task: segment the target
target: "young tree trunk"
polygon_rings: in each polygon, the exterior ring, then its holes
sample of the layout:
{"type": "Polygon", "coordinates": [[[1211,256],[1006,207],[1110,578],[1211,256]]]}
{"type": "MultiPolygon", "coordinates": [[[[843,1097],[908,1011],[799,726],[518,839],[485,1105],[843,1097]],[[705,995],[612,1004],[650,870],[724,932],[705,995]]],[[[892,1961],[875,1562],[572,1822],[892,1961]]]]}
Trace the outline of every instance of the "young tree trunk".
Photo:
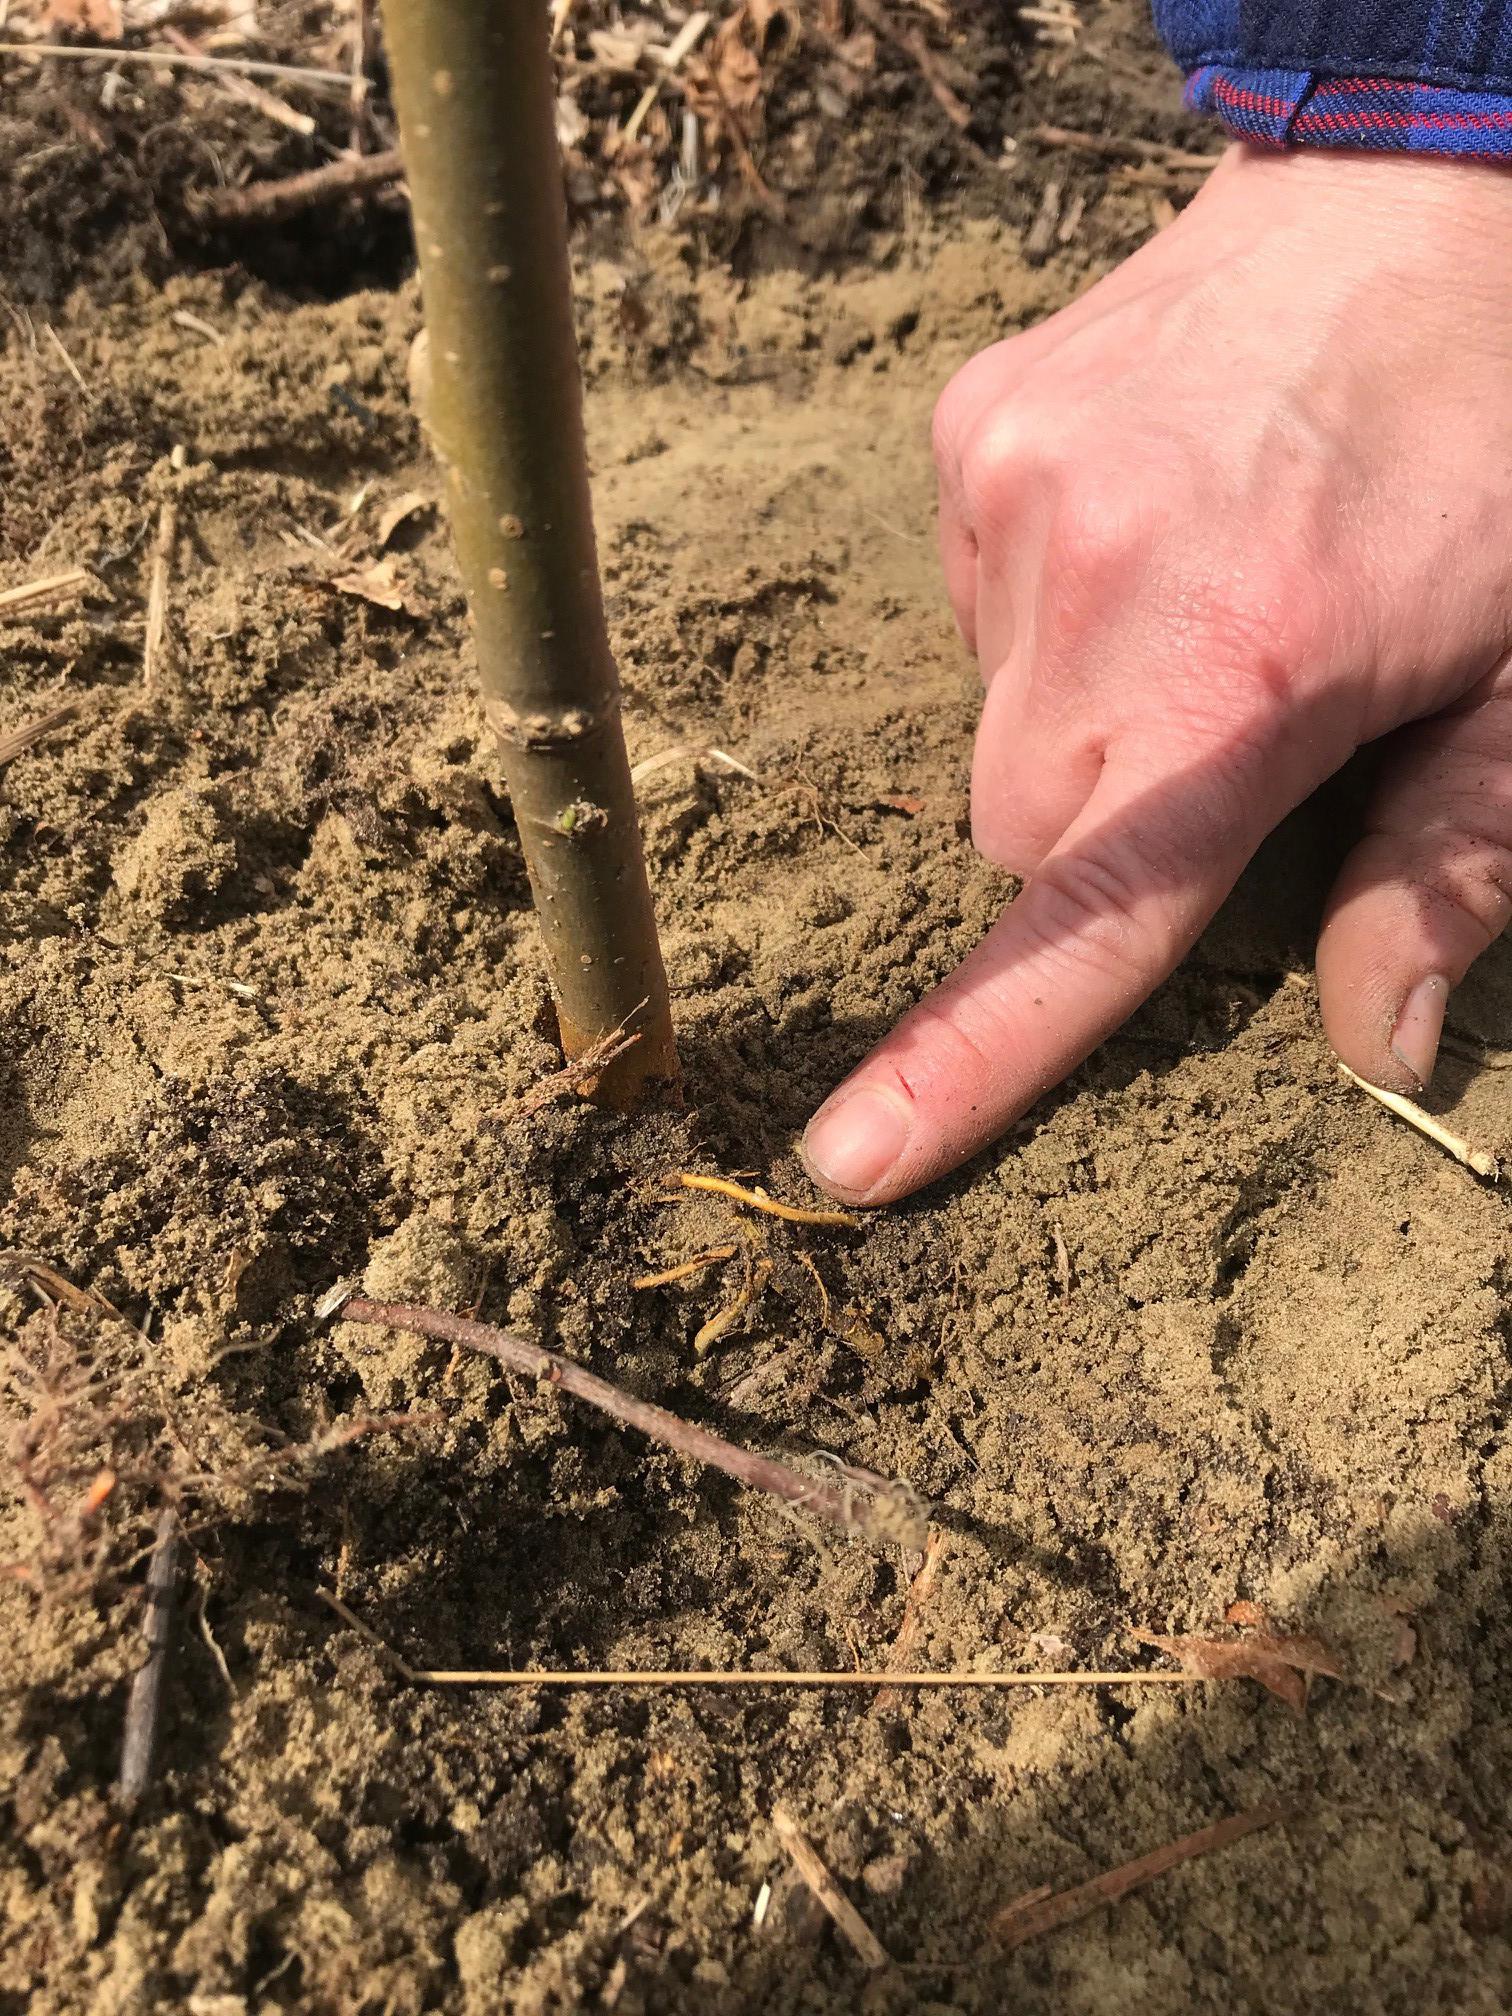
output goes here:
{"type": "Polygon", "coordinates": [[[547,22],[543,0],[384,0],[383,15],[420,258],[429,355],[425,421],[447,475],[451,524],[473,620],[487,717],[497,735],[542,928],[564,1051],[573,1060],[621,1027],[640,1039],[601,1071],[593,1095],[610,1106],[633,1107],[652,1086],[675,1084],[679,1071],[621,724],[617,675],[606,632],[591,515],[547,22]]]}

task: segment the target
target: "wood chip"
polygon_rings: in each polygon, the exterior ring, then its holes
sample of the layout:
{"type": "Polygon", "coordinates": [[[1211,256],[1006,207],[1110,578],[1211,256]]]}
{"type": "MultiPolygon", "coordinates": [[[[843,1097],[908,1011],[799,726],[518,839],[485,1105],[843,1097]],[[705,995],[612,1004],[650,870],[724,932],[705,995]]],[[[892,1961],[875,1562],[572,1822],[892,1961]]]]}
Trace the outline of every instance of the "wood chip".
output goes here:
{"type": "Polygon", "coordinates": [[[422,512],[428,512],[435,508],[433,501],[421,493],[410,491],[402,494],[384,507],[377,520],[377,540],[380,548],[386,547],[400,526],[410,518],[422,512]]]}
{"type": "Polygon", "coordinates": [[[394,558],[385,557],[364,568],[333,577],[329,585],[338,592],[361,599],[390,611],[418,618],[428,614],[428,605],[401,578],[394,558]]]}
{"type": "Polygon", "coordinates": [[[791,1813],[779,1805],[772,1814],[773,1828],[803,1881],[822,1906],[868,1970],[877,1971],[892,1966],[891,1957],[835,1880],[791,1813]]]}
{"type": "Polygon", "coordinates": [[[1045,182],[1038,211],[1023,241],[1023,256],[1029,265],[1040,265],[1047,259],[1054,245],[1061,217],[1064,185],[1060,179],[1052,177],[1045,182]]]}

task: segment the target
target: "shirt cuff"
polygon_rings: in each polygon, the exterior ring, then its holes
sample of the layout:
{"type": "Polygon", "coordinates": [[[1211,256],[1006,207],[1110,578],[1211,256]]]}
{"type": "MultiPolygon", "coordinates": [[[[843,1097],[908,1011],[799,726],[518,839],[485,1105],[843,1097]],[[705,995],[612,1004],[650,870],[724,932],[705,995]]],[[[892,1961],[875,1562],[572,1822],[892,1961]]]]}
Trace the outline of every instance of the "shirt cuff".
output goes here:
{"type": "Polygon", "coordinates": [[[1185,96],[1190,108],[1215,114],[1235,137],[1269,147],[1325,146],[1512,161],[1512,96],[1467,91],[1432,84],[1365,76],[1321,77],[1316,72],[1205,65],[1190,73],[1185,96]]]}

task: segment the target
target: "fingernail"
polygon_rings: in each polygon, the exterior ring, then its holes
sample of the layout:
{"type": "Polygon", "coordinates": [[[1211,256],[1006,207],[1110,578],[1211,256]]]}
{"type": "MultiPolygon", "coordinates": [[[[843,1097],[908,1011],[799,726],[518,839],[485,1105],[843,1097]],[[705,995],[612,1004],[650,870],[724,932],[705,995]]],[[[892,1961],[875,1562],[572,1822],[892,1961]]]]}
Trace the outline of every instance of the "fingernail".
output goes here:
{"type": "Polygon", "coordinates": [[[803,1141],[803,1155],[811,1173],[823,1187],[860,1198],[879,1185],[900,1157],[911,1129],[911,1113],[894,1094],[881,1087],[869,1086],[839,1093],[821,1107],[808,1126],[803,1141]]]}
{"type": "Polygon", "coordinates": [[[1433,1074],[1451,983],[1443,976],[1434,974],[1420,981],[1408,994],[1400,1012],[1391,1039],[1392,1054],[1413,1074],[1420,1088],[1426,1088],[1433,1074]]]}

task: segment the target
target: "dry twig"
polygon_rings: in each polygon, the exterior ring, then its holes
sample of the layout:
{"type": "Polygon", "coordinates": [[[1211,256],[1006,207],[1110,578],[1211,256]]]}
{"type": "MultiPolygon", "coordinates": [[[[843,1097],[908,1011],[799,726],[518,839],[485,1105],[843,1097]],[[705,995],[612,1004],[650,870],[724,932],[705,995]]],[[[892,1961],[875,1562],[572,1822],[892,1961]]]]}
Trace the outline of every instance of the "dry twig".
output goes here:
{"type": "Polygon", "coordinates": [[[220,190],[196,198],[195,210],[203,223],[219,226],[247,223],[275,223],[304,210],[349,196],[366,194],[398,180],[404,173],[402,151],[393,147],[367,156],[346,156],[314,169],[282,179],[255,181],[238,188],[220,190]]]}
{"type": "Polygon", "coordinates": [[[1484,1179],[1497,1182],[1501,1174],[1499,1161],[1490,1151],[1476,1147],[1414,1102],[1400,1095],[1375,1085],[1355,1073],[1341,1059],[1339,1068],[1353,1084],[1484,1179]]]}
{"type": "Polygon", "coordinates": [[[155,1762],[168,1656],[171,1643],[179,1541],[179,1523],[173,1508],[165,1508],[160,1515],[146,1579],[145,1618],[146,1659],[133,1679],[126,1712],[121,1764],[117,1785],[118,1796],[125,1805],[133,1806],[147,1789],[155,1762]]]}
{"type": "Polygon", "coordinates": [[[1050,125],[1041,125],[1031,130],[1027,138],[1042,146],[1083,153],[1113,161],[1134,160],[1159,166],[1169,172],[1207,173],[1217,165],[1220,154],[1198,153],[1134,136],[1092,134],[1050,125]]]}
{"type": "Polygon", "coordinates": [[[869,1497],[823,1485],[773,1460],[748,1451],[649,1402],[642,1401],[564,1357],[503,1330],[438,1310],[353,1297],[340,1309],[341,1320],[410,1331],[480,1353],[526,1376],[557,1387],[691,1460],[721,1470],[746,1486],[878,1541],[918,1546],[920,1516],[911,1493],[898,1484],[869,1497]]]}
{"type": "Polygon", "coordinates": [[[708,11],[700,9],[691,14],[660,58],[663,74],[648,85],[625,123],[621,137],[622,143],[633,142],[656,100],[664,83],[670,82],[687,57],[693,52],[713,18],[708,11]]]}
{"type": "Polygon", "coordinates": [[[0,737],[0,768],[26,751],[52,731],[77,715],[83,703],[75,699],[63,703],[53,710],[16,730],[0,737]]]}
{"type": "Polygon", "coordinates": [[[879,0],[855,0],[856,12],[871,26],[875,33],[910,57],[929,91],[958,132],[964,133],[971,123],[971,112],[943,76],[939,61],[926,43],[918,27],[899,29],[879,0]]]}
{"type": "MultiPolygon", "coordinates": [[[[161,505],[150,573],[143,658],[142,682],[145,691],[151,692],[155,685],[167,633],[168,587],[177,541],[179,512],[177,492],[171,490],[161,505]]],[[[186,452],[182,444],[176,444],[170,454],[170,469],[177,475],[186,465],[186,452]]]]}
{"type": "Polygon", "coordinates": [[[764,1192],[751,1190],[722,1177],[680,1171],[675,1173],[675,1180],[686,1189],[714,1193],[758,1211],[793,1223],[857,1229],[865,1222],[855,1215],[838,1209],[812,1209],[784,1204],[767,1196],[764,1192]]]}
{"type": "Polygon", "coordinates": [[[381,1655],[407,1683],[422,1685],[586,1688],[642,1686],[660,1688],[806,1688],[898,1686],[921,1690],[1048,1686],[1069,1687],[1112,1685],[1195,1685],[1192,1676],[1143,1670],[1033,1673],[981,1671],[977,1669],[925,1672],[894,1672],[886,1670],[556,1669],[431,1669],[412,1666],[332,1592],[321,1588],[316,1591],[322,1601],[381,1655]]]}
{"type": "Polygon", "coordinates": [[[131,49],[110,45],[88,46],[0,41],[0,57],[9,56],[33,61],[48,60],[91,61],[225,75],[272,78],[306,86],[347,89],[350,81],[341,72],[253,59],[192,56],[160,49],[131,49]]]}
{"type": "Polygon", "coordinates": [[[1184,1862],[1219,1849],[1288,1816],[1290,1808],[1277,1804],[1234,1815],[1180,1838],[1082,1884],[1056,1894],[1035,1890],[1001,1910],[992,1920],[990,1930],[997,1943],[1011,1950],[1108,1904],[1116,1903],[1135,1889],[1184,1862]]]}
{"type": "MultiPolygon", "coordinates": [[[[274,122],[306,138],[312,138],[318,130],[317,121],[309,115],[298,111],[242,74],[235,72],[211,74],[211,81],[224,94],[252,107],[274,122]]],[[[192,58],[203,60],[205,52],[180,30],[170,23],[163,30],[167,40],[181,53],[192,58]]]]}
{"type": "Polygon", "coordinates": [[[37,579],[0,592],[0,613],[10,613],[40,602],[50,602],[81,592],[89,586],[93,578],[87,568],[75,567],[52,576],[37,579]]]}
{"type": "MultiPolygon", "coordinates": [[[[933,1529],[926,1540],[921,1563],[909,1587],[902,1620],[891,1651],[890,1664],[903,1668],[911,1655],[920,1631],[922,1613],[933,1592],[948,1545],[945,1534],[933,1529]]],[[[895,1693],[885,1690],[879,1693],[872,1707],[877,1710],[897,1705],[895,1693]]]]}
{"type": "Polygon", "coordinates": [[[823,1907],[845,1939],[869,1970],[875,1971],[891,1967],[891,1957],[842,1890],[790,1811],[780,1805],[772,1813],[773,1828],[805,1884],[823,1907]]]}

